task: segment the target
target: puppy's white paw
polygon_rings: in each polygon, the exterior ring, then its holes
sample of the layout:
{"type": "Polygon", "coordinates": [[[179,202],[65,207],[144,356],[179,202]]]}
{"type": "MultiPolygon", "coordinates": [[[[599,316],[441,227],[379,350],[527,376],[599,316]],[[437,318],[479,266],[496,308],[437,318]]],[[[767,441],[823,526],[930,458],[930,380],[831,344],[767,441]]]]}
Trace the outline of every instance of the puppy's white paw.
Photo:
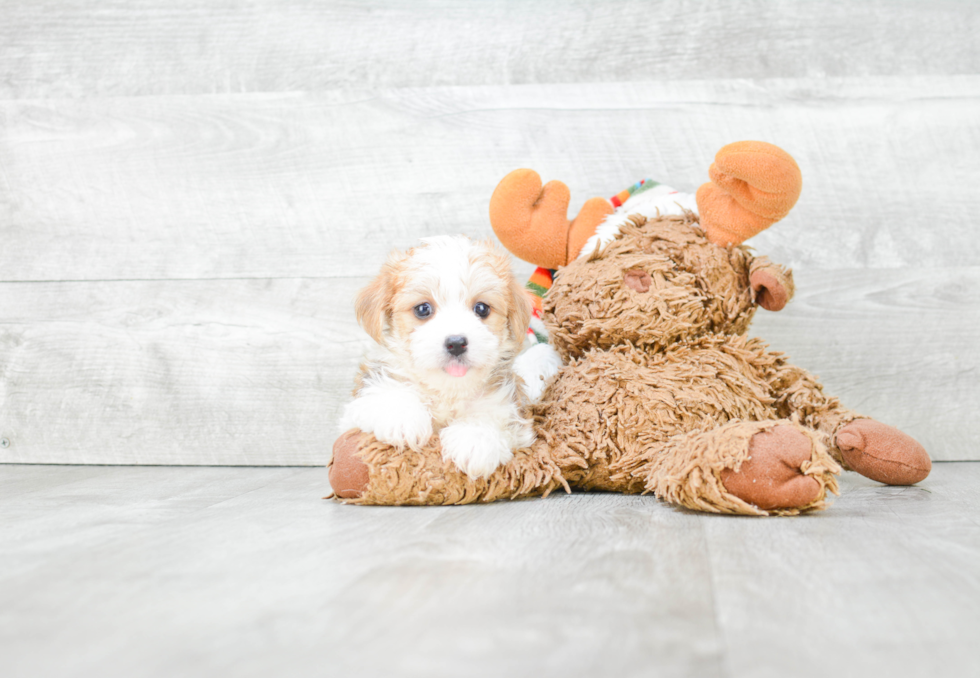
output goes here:
{"type": "Polygon", "coordinates": [[[342,432],[356,427],[365,432],[372,433],[380,441],[399,447],[407,446],[413,449],[417,449],[426,443],[432,436],[432,417],[425,405],[414,395],[398,391],[386,393],[377,393],[357,398],[346,406],[339,427],[342,432]]]}
{"type": "Polygon", "coordinates": [[[562,365],[561,357],[550,344],[538,344],[528,349],[516,358],[514,365],[514,371],[523,380],[525,393],[532,402],[539,401],[544,392],[551,383],[562,365]]]}
{"type": "Polygon", "coordinates": [[[498,428],[487,424],[458,422],[448,426],[440,431],[443,458],[451,461],[462,471],[473,479],[488,476],[501,465],[511,460],[513,455],[507,440],[498,428]]]}

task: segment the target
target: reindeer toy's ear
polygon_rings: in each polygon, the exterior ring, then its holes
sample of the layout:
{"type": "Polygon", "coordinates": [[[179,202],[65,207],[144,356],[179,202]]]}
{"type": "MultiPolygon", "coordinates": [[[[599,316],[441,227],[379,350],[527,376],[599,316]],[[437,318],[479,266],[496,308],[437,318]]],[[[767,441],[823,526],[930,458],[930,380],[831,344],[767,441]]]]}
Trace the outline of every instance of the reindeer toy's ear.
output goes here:
{"type": "Polygon", "coordinates": [[[711,182],[703,184],[697,191],[697,201],[701,225],[710,241],[722,246],[741,243],[786,216],[799,197],[803,185],[799,167],[791,156],[777,146],[760,141],[741,141],[724,146],[718,153],[709,170],[711,182]]]}

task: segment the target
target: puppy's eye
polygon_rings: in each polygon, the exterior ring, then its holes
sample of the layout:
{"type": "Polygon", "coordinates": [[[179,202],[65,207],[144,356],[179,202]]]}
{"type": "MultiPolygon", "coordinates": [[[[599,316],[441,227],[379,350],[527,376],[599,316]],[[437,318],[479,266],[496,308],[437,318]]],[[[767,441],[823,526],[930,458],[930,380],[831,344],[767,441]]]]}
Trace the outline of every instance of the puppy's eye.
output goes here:
{"type": "Polygon", "coordinates": [[[481,302],[477,302],[473,308],[475,314],[481,318],[485,318],[489,315],[491,308],[485,303],[481,302]]]}
{"type": "Polygon", "coordinates": [[[431,304],[427,302],[423,302],[413,308],[413,312],[417,319],[423,319],[427,318],[431,316],[433,310],[431,304]]]}

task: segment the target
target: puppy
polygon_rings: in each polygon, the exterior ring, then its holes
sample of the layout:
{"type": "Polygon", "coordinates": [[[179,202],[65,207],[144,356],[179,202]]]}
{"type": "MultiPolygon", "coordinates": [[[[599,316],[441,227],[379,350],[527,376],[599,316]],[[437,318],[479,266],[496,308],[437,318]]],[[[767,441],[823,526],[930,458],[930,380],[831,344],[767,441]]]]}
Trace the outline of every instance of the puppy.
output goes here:
{"type": "Polygon", "coordinates": [[[534,440],[523,387],[511,368],[527,334],[532,306],[528,294],[511,274],[508,256],[489,243],[474,242],[463,236],[441,236],[424,239],[421,245],[406,252],[393,252],[376,278],[358,296],[355,309],[359,323],[378,345],[361,366],[354,400],[345,407],[340,424],[341,432],[354,428],[373,433],[378,440],[397,446],[417,449],[438,433],[443,456],[472,478],[486,476],[512,458],[512,450],[530,445],[534,440]]]}

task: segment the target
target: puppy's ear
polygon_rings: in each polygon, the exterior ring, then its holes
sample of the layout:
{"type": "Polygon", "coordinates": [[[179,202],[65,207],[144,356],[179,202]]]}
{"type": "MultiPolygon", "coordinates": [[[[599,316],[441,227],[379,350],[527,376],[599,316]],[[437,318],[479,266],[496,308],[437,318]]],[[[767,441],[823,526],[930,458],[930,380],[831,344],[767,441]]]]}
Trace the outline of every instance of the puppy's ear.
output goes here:
{"type": "Polygon", "coordinates": [[[523,342],[528,330],[533,307],[529,292],[513,278],[509,286],[510,295],[508,315],[508,323],[512,338],[518,346],[523,342]]]}
{"type": "Polygon", "coordinates": [[[377,277],[367,286],[360,291],[356,299],[355,310],[357,321],[366,332],[378,343],[382,343],[385,319],[390,307],[392,296],[392,274],[389,266],[385,265],[377,277]]]}

